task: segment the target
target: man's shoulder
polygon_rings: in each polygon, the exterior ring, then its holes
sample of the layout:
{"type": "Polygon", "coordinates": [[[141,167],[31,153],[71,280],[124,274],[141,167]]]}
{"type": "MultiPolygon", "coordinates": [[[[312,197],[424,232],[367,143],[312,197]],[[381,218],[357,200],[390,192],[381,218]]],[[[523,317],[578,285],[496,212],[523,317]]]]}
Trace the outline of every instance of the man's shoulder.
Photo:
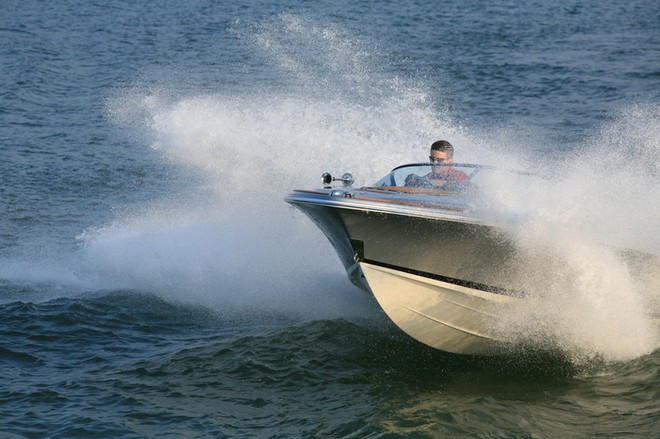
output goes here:
{"type": "Polygon", "coordinates": [[[457,169],[453,167],[449,167],[448,170],[449,176],[450,174],[452,178],[456,180],[463,181],[469,178],[468,174],[461,170],[457,169]]]}

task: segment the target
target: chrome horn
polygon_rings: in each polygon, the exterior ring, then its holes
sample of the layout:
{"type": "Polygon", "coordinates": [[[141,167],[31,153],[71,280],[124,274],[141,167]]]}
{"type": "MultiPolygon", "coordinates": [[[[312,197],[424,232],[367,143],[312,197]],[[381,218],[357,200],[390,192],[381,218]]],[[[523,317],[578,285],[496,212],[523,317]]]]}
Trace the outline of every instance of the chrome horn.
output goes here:
{"type": "Polygon", "coordinates": [[[325,172],[327,173],[322,174],[321,179],[324,187],[330,187],[331,183],[335,181],[341,181],[344,187],[350,186],[354,183],[354,179],[351,173],[344,173],[341,178],[337,178],[333,177],[329,173],[325,172]]]}

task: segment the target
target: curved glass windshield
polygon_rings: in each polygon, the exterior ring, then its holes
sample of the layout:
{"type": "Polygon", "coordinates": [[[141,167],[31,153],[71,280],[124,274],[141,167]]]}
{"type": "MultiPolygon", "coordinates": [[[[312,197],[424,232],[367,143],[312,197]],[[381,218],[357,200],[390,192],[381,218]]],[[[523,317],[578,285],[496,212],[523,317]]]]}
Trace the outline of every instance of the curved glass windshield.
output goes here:
{"type": "Polygon", "coordinates": [[[388,175],[376,182],[373,186],[385,188],[401,188],[403,187],[436,189],[440,190],[455,191],[461,190],[467,186],[473,178],[483,167],[479,165],[446,163],[421,163],[400,166],[391,171],[388,175]]]}

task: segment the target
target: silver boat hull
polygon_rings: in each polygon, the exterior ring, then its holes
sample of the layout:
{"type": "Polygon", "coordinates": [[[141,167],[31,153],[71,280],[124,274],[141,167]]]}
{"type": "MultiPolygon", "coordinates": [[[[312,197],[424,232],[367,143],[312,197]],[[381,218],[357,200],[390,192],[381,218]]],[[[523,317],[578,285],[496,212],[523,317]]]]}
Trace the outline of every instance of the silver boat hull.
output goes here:
{"type": "Polygon", "coordinates": [[[287,201],[303,211],[323,232],[335,248],[352,282],[356,285],[372,293],[387,316],[408,335],[436,349],[459,354],[491,354],[500,352],[507,344],[498,332],[498,324],[507,308],[519,301],[522,293],[511,286],[511,270],[501,270],[505,266],[514,267],[515,252],[507,240],[494,227],[459,217],[455,212],[436,211],[434,216],[419,216],[419,212],[398,211],[396,206],[365,205],[358,196],[346,200],[340,195],[321,192],[298,192],[288,197],[287,201]]]}
{"type": "Polygon", "coordinates": [[[327,193],[311,192],[298,192],[288,197],[287,201],[300,209],[320,228],[332,244],[354,283],[364,289],[369,289],[356,267],[356,262],[362,261],[475,289],[514,296],[522,294],[522,284],[515,280],[522,278],[517,271],[519,255],[506,237],[496,227],[484,224],[450,211],[436,210],[432,216],[420,216],[418,211],[401,209],[393,205],[364,204],[358,196],[350,199],[335,198],[327,193]]]}

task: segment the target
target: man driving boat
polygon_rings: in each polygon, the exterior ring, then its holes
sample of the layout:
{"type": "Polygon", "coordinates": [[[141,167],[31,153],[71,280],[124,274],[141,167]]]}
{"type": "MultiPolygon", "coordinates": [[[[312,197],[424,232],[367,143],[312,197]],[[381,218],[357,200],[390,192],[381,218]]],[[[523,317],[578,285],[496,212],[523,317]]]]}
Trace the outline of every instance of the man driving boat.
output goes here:
{"type": "Polygon", "coordinates": [[[453,189],[459,186],[469,178],[467,174],[450,166],[445,165],[453,162],[454,148],[452,144],[445,140],[438,140],[431,145],[429,160],[438,166],[432,166],[432,171],[424,176],[419,176],[415,174],[408,175],[405,181],[405,186],[420,187],[425,187],[443,189],[453,189]]]}

